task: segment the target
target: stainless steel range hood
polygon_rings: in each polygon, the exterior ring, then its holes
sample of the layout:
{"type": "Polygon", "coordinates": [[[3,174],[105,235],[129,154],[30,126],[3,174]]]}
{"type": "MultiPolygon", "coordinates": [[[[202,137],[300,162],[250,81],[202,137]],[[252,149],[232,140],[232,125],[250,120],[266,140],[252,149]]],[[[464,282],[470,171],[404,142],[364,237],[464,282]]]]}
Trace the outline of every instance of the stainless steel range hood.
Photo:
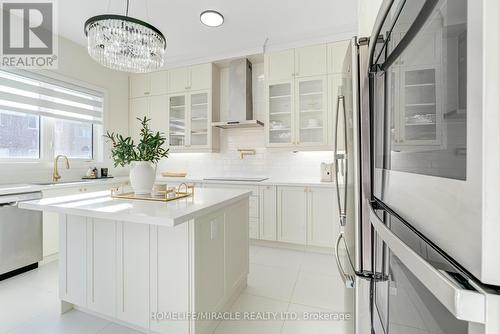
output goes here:
{"type": "Polygon", "coordinates": [[[252,88],[252,64],[245,58],[231,61],[229,68],[229,108],[227,116],[222,121],[212,123],[212,126],[226,129],[231,128],[237,128],[260,127],[264,125],[261,121],[253,119],[252,88]]]}

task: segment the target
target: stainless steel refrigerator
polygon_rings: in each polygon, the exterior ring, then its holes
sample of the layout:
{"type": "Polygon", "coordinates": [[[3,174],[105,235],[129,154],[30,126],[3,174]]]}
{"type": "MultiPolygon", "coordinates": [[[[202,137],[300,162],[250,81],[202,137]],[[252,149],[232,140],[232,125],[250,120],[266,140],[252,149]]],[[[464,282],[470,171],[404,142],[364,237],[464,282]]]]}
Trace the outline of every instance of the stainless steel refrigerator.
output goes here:
{"type": "MultiPolygon", "coordinates": [[[[346,170],[347,195],[339,191],[341,214],[338,220],[342,230],[337,240],[337,263],[346,285],[353,288],[355,297],[355,333],[399,333],[500,333],[500,154],[500,78],[500,43],[498,36],[500,3],[490,0],[420,0],[410,1],[384,0],[371,36],[353,41],[351,47],[352,78],[344,87],[352,87],[352,114],[349,113],[349,94],[339,93],[339,106],[346,105],[347,152],[336,152],[337,164],[346,170]]],[[[344,115],[340,106],[337,113],[344,115]]]]}

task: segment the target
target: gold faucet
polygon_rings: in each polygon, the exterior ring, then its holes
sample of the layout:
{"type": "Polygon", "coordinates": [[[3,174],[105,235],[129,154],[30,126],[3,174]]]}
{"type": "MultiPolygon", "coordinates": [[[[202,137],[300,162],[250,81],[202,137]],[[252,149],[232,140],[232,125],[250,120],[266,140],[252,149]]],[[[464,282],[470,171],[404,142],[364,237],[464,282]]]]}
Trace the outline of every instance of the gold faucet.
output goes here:
{"type": "Polygon", "coordinates": [[[254,149],[238,149],[238,150],[240,154],[240,159],[244,159],[244,156],[249,155],[254,155],[256,154],[256,150],[254,149]]]}
{"type": "Polygon", "coordinates": [[[66,169],[69,169],[70,167],[69,161],[66,155],[57,155],[54,160],[53,176],[52,177],[53,182],[58,182],[61,177],[58,170],[58,159],[60,158],[64,158],[66,162],[66,169]]]}

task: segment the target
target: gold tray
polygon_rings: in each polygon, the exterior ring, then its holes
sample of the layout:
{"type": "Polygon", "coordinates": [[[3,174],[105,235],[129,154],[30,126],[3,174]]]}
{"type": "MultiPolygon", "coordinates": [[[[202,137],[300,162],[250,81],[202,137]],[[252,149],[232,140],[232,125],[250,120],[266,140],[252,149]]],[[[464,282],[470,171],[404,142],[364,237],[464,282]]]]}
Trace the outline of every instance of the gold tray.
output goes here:
{"type": "Polygon", "coordinates": [[[183,198],[192,197],[194,194],[194,186],[191,185],[189,186],[184,183],[179,186],[175,192],[175,197],[168,197],[168,193],[169,194],[175,191],[169,190],[171,191],[159,191],[160,195],[147,194],[143,195],[136,194],[133,192],[119,193],[115,190],[111,190],[111,197],[121,199],[131,199],[138,200],[153,201],[166,202],[175,200],[183,198]],[[182,186],[185,186],[186,191],[180,191],[182,186]]]}

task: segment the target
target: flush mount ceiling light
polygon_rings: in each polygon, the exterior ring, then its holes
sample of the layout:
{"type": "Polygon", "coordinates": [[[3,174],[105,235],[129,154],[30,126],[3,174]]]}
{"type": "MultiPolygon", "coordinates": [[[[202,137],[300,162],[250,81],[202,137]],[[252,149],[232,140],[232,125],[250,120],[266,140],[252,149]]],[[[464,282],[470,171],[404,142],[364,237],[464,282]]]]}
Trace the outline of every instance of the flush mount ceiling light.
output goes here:
{"type": "Polygon", "coordinates": [[[88,53],[95,60],[104,66],[116,70],[137,73],[151,72],[163,66],[166,46],[166,40],[163,34],[155,27],[143,21],[128,16],[129,0],[127,0],[126,15],[100,15],[89,18],[85,23],[84,28],[88,43],[88,53]]]}
{"type": "Polygon", "coordinates": [[[214,10],[205,10],[207,11],[203,11],[200,15],[200,21],[205,25],[211,27],[217,27],[222,25],[224,21],[224,18],[222,14],[214,10]]]}

